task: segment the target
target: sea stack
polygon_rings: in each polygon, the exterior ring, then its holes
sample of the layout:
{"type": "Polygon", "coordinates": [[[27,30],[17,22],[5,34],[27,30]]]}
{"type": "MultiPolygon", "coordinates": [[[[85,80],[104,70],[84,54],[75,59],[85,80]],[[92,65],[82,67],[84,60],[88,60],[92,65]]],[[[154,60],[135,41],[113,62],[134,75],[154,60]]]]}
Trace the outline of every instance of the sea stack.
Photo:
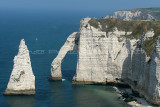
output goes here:
{"type": "Polygon", "coordinates": [[[19,46],[19,50],[18,55],[14,57],[14,64],[12,72],[8,83],[7,88],[5,91],[4,95],[34,95],[35,93],[35,77],[32,70],[30,58],[29,51],[26,45],[25,46],[25,42],[24,39],[22,39],[19,46]]]}

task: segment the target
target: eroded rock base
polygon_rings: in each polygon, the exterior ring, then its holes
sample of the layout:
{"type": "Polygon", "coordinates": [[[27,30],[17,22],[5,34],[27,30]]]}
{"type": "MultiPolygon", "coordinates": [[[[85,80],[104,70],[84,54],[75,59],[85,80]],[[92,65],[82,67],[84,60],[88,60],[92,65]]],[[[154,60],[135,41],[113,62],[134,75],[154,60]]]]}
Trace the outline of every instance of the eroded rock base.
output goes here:
{"type": "Polygon", "coordinates": [[[82,80],[80,81],[72,80],[72,84],[78,84],[91,85],[106,85],[106,82],[100,82],[92,81],[82,80]]]}
{"type": "Polygon", "coordinates": [[[49,76],[48,81],[62,81],[62,78],[60,77],[50,77],[49,76]]]}
{"type": "Polygon", "coordinates": [[[35,95],[35,90],[34,89],[32,90],[10,90],[6,89],[5,91],[6,92],[2,94],[6,96],[9,95],[35,95]]]}

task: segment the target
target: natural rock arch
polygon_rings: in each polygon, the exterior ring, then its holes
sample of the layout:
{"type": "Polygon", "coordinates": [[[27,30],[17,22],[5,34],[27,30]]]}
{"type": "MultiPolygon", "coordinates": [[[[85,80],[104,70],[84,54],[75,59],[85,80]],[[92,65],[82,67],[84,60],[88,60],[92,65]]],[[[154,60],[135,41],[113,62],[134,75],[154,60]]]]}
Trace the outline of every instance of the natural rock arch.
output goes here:
{"type": "Polygon", "coordinates": [[[57,56],[53,61],[51,65],[51,75],[52,77],[48,79],[53,80],[60,80],[61,82],[62,78],[61,65],[62,64],[65,57],[69,50],[70,51],[77,51],[78,43],[77,44],[78,40],[78,34],[79,33],[75,32],[71,34],[67,39],[65,43],[60,50],[57,56]]]}

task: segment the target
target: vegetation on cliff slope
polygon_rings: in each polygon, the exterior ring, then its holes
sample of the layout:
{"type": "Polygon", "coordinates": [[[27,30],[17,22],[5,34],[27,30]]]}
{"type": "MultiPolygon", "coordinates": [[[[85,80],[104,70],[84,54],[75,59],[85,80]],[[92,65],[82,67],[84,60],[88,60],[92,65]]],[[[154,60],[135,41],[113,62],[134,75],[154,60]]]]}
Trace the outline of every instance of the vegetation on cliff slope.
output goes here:
{"type": "Polygon", "coordinates": [[[143,11],[141,12],[145,15],[149,14],[153,16],[155,19],[160,20],[160,7],[155,7],[153,8],[142,8],[136,9],[134,10],[138,10],[143,11]]]}
{"type": "Polygon", "coordinates": [[[150,8],[137,8],[137,10],[149,12],[160,12],[160,7],[154,7],[150,8]]]}
{"type": "Polygon", "coordinates": [[[151,56],[151,55],[153,51],[153,47],[155,42],[157,38],[160,34],[160,21],[125,21],[118,19],[106,19],[100,18],[102,19],[96,19],[94,18],[89,21],[89,23],[90,25],[96,28],[99,28],[99,24],[98,24],[99,22],[102,27],[102,29],[101,30],[107,33],[107,32],[112,31],[115,26],[116,28],[117,26],[118,30],[126,31],[126,32],[130,31],[133,33],[130,35],[125,35],[126,38],[133,39],[139,39],[143,34],[149,30],[153,29],[155,33],[154,37],[150,40],[148,40],[144,41],[142,48],[146,51],[147,55],[147,56],[151,56]]]}

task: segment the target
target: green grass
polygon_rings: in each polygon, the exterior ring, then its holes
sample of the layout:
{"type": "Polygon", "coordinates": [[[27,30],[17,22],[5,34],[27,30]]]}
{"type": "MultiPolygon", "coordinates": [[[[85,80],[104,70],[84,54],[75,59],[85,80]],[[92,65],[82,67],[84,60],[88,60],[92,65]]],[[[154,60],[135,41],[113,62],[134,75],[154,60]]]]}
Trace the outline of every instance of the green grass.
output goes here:
{"type": "Polygon", "coordinates": [[[151,12],[160,11],[160,7],[153,7],[151,8],[139,8],[136,10],[146,11],[151,12]]]}
{"type": "Polygon", "coordinates": [[[130,35],[124,35],[124,37],[131,39],[138,39],[147,31],[151,29],[153,29],[155,33],[154,37],[150,40],[146,41],[144,41],[142,48],[146,51],[147,55],[148,56],[150,57],[153,51],[154,44],[157,38],[160,34],[160,21],[125,21],[118,19],[106,19],[100,18],[102,19],[96,19],[94,18],[89,21],[89,23],[90,25],[96,28],[99,28],[98,23],[99,21],[102,26],[102,29],[101,30],[107,33],[110,31],[112,31],[115,26],[116,28],[117,26],[118,30],[127,31],[132,31],[132,34],[130,35]]]}
{"type": "Polygon", "coordinates": [[[143,15],[146,16],[147,14],[151,14],[156,20],[160,20],[160,7],[156,7],[152,8],[140,8],[135,10],[139,10],[142,11],[143,15]]]}

